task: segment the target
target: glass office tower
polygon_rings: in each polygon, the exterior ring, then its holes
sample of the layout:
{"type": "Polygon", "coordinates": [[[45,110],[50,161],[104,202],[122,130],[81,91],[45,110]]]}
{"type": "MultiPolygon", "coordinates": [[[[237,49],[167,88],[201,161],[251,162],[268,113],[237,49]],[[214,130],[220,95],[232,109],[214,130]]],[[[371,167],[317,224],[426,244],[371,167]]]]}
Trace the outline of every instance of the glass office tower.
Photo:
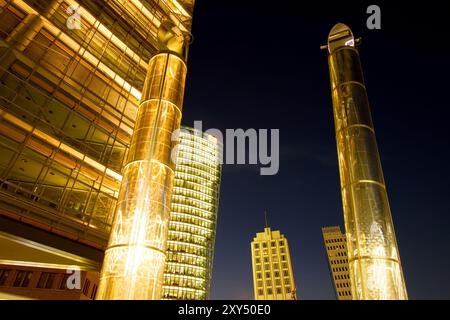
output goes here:
{"type": "MultiPolygon", "coordinates": [[[[46,240],[46,244],[100,262],[112,228],[124,166],[130,159],[129,150],[144,89],[144,82],[152,61],[161,66],[166,44],[158,40],[158,32],[167,20],[182,34],[189,38],[194,0],[131,0],[127,1],[117,0],[0,0],[0,215],[2,231],[39,242],[46,240]],[[28,226],[33,226],[33,233],[20,232],[28,226]],[[66,240],[74,241],[77,245],[69,244],[66,240]]],[[[169,65],[181,64],[174,55],[170,55],[169,65]]]]}
{"type": "Polygon", "coordinates": [[[164,276],[163,299],[183,299],[202,300],[208,298],[212,271],[218,207],[221,175],[222,143],[213,136],[191,128],[183,127],[180,133],[180,141],[177,147],[177,157],[170,220],[166,264],[164,276]]]}

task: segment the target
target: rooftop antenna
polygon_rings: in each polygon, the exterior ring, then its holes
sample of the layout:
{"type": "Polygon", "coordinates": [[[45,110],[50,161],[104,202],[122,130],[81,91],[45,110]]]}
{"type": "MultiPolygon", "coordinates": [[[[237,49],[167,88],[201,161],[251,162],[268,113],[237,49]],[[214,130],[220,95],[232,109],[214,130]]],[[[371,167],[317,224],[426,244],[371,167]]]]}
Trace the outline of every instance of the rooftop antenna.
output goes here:
{"type": "Polygon", "coordinates": [[[268,223],[267,214],[267,210],[264,211],[265,223],[265,227],[268,228],[268,223]]]}

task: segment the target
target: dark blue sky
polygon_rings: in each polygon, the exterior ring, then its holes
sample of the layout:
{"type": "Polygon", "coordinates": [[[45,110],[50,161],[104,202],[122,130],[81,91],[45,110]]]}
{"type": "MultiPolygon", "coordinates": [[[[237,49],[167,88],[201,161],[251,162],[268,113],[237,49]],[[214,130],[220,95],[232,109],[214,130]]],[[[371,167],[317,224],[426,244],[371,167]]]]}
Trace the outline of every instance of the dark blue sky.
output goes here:
{"type": "Polygon", "coordinates": [[[250,243],[255,234],[264,228],[264,208],[268,210],[270,227],[281,230],[289,240],[299,296],[303,299],[334,299],[321,233],[321,226],[343,225],[343,221],[326,52],[318,49],[326,40],[329,31],[336,22],[347,23],[363,41],[359,48],[378,142],[409,295],[411,299],[450,299],[450,244],[449,165],[450,161],[448,125],[449,109],[449,58],[445,45],[448,40],[445,11],[440,2],[417,5],[413,2],[377,2],[382,11],[382,29],[373,31],[366,29],[366,8],[373,2],[359,1],[355,4],[348,1],[333,6],[321,1],[313,4],[301,1],[198,0],[194,16],[194,40],[190,52],[183,125],[193,125],[193,120],[203,120],[204,128],[280,129],[280,170],[277,176],[260,176],[258,167],[225,165],[223,172],[211,299],[253,299],[250,251],[250,243]]]}

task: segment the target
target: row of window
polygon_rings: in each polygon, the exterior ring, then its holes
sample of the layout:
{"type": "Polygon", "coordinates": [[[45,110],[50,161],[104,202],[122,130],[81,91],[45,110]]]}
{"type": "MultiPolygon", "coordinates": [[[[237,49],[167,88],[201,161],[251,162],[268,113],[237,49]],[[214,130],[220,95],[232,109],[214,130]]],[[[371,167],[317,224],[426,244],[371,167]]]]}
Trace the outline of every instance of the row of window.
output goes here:
{"type": "MultiPolygon", "coordinates": [[[[261,247],[264,248],[268,248],[268,242],[262,242],[261,247]]],[[[285,242],[284,240],[279,240],[278,243],[280,247],[283,246],[284,246],[285,242]]],[[[260,243],[254,243],[254,247],[255,249],[259,249],[260,247],[260,243]]],[[[276,247],[276,241],[271,241],[270,246],[272,247],[276,247]]]]}
{"type": "Polygon", "coordinates": [[[200,290],[206,290],[206,280],[201,278],[192,278],[184,276],[179,275],[165,274],[164,277],[164,285],[167,286],[173,286],[177,287],[178,286],[186,288],[190,288],[200,290]]]}
{"type": "MultiPolygon", "coordinates": [[[[275,279],[275,281],[274,286],[281,286],[282,284],[282,283],[281,279],[277,278],[279,279],[275,279]]],[[[268,279],[267,281],[266,279],[266,287],[270,287],[273,285],[272,280],[268,279]]],[[[288,278],[284,278],[284,284],[285,286],[289,286],[290,284],[290,279],[288,278]]],[[[263,282],[262,280],[258,280],[257,283],[257,287],[263,287],[263,282]]]]}
{"type": "Polygon", "coordinates": [[[336,284],[337,288],[350,288],[350,284],[347,282],[345,283],[338,283],[336,284]]]}
{"type": "Polygon", "coordinates": [[[192,179],[193,176],[198,178],[202,178],[207,180],[210,181],[214,181],[216,180],[218,176],[218,171],[212,172],[205,170],[203,170],[197,166],[193,163],[184,164],[179,161],[177,161],[176,170],[178,172],[183,173],[188,175],[188,180],[196,182],[197,181],[196,179],[192,179]]]}
{"type": "Polygon", "coordinates": [[[207,248],[204,246],[202,246],[191,244],[187,242],[178,242],[174,239],[173,234],[169,232],[168,243],[168,247],[167,251],[170,252],[178,252],[187,253],[200,256],[205,256],[209,253],[208,252],[207,248]]]}
{"type": "Polygon", "coordinates": [[[335,259],[331,259],[331,261],[330,261],[332,265],[339,264],[346,264],[348,263],[348,259],[341,259],[337,260],[335,259]]]}
{"type": "Polygon", "coordinates": [[[201,179],[197,182],[195,176],[182,173],[176,171],[175,173],[174,186],[191,190],[199,192],[203,194],[207,194],[213,197],[217,197],[217,193],[219,184],[219,180],[215,181],[210,181],[201,179]]]}
{"type": "Polygon", "coordinates": [[[197,151],[199,148],[199,146],[201,146],[200,148],[206,152],[211,153],[209,154],[215,155],[215,151],[219,148],[221,148],[221,146],[216,143],[208,141],[207,139],[201,137],[197,137],[195,133],[184,133],[181,129],[180,136],[181,140],[183,141],[183,145],[186,145],[195,148],[197,151]]]}
{"type": "MultiPolygon", "coordinates": [[[[288,277],[289,276],[289,272],[288,270],[284,270],[283,269],[282,274],[284,277],[288,277]]],[[[256,278],[258,279],[262,279],[262,277],[263,273],[259,272],[256,272],[256,278]]],[[[270,272],[265,272],[264,274],[266,279],[272,277],[270,272]]],[[[274,275],[274,277],[279,277],[280,275],[280,273],[279,272],[275,272],[274,275]]]]}
{"type": "MultiPolygon", "coordinates": [[[[274,255],[278,253],[286,253],[286,251],[284,247],[280,247],[278,252],[276,249],[277,248],[272,248],[271,251],[272,254],[274,255]]],[[[262,251],[262,253],[264,255],[268,255],[269,253],[268,249],[258,250],[260,249],[255,249],[255,251],[254,251],[256,256],[260,255],[262,251]]]]}
{"type": "Polygon", "coordinates": [[[348,267],[335,267],[337,268],[332,268],[334,274],[335,271],[336,272],[348,272],[348,267]]]}
{"type": "Polygon", "coordinates": [[[325,240],[325,243],[340,243],[345,242],[345,239],[329,239],[325,240]]]}
{"type": "Polygon", "coordinates": [[[166,286],[167,285],[163,286],[163,293],[162,298],[164,299],[185,300],[205,300],[206,298],[206,291],[204,290],[195,290],[185,289],[180,287],[176,287],[166,286]]]}
{"type": "Polygon", "coordinates": [[[345,250],[345,246],[343,245],[334,245],[330,246],[327,246],[327,250],[329,251],[331,250],[335,250],[340,249],[345,250]]]}
{"type": "Polygon", "coordinates": [[[171,212],[171,221],[175,221],[179,222],[186,223],[198,226],[209,229],[214,230],[215,225],[215,221],[203,219],[195,216],[193,215],[183,213],[175,212],[171,212]]]}
{"type": "Polygon", "coordinates": [[[199,169],[212,174],[216,174],[220,171],[220,167],[218,164],[220,159],[214,157],[211,159],[207,159],[201,156],[196,155],[197,151],[193,149],[188,152],[180,148],[179,147],[177,155],[177,163],[188,165],[199,169]]]}
{"type": "Polygon", "coordinates": [[[338,296],[342,297],[346,296],[344,297],[351,297],[351,291],[339,291],[338,294],[338,296]]]}
{"type": "Polygon", "coordinates": [[[207,257],[198,256],[186,254],[178,252],[167,252],[167,261],[196,266],[203,267],[207,267],[207,257]]]}
{"type": "Polygon", "coordinates": [[[217,194],[211,189],[207,188],[203,188],[199,191],[190,189],[191,188],[186,188],[179,186],[176,183],[173,189],[173,194],[181,195],[189,197],[209,203],[213,204],[215,203],[217,194]]]}
{"type": "Polygon", "coordinates": [[[191,206],[204,210],[211,212],[215,212],[216,206],[216,205],[215,201],[211,203],[212,202],[209,203],[197,200],[188,196],[181,195],[173,193],[172,198],[173,203],[178,203],[186,205],[191,206]]]}
{"type": "Polygon", "coordinates": [[[169,223],[169,228],[171,231],[178,232],[183,232],[202,237],[205,237],[206,239],[210,239],[214,231],[211,229],[205,228],[191,224],[187,223],[183,223],[171,220],[169,223]]]}
{"type": "Polygon", "coordinates": [[[215,211],[209,211],[198,208],[194,206],[188,205],[184,203],[178,203],[172,202],[171,207],[171,211],[172,211],[189,214],[195,216],[201,217],[202,218],[211,220],[213,217],[215,213],[215,211]]]}
{"type": "MultiPolygon", "coordinates": [[[[73,289],[68,285],[70,274],[65,273],[65,274],[49,272],[41,272],[37,283],[35,288],[44,289],[50,289],[69,290],[73,289]],[[55,281],[60,278],[59,284],[55,281]]],[[[33,275],[33,271],[17,270],[14,280],[11,287],[26,288],[30,287],[30,283],[33,275]]],[[[13,270],[9,269],[0,269],[0,286],[5,286],[8,279],[13,273],[13,270]]],[[[88,296],[91,283],[89,279],[85,279],[82,289],[83,295],[88,296]]],[[[97,289],[97,285],[94,285],[90,297],[92,299],[94,300],[97,289]]]]}
{"type": "Polygon", "coordinates": [[[201,278],[206,278],[206,268],[193,267],[191,266],[185,265],[181,265],[177,263],[166,262],[165,273],[166,274],[183,275],[187,276],[191,276],[201,278]]]}
{"type": "Polygon", "coordinates": [[[192,234],[188,232],[181,232],[173,230],[169,230],[169,240],[180,242],[188,243],[198,245],[198,246],[209,247],[211,241],[204,237],[192,234]]]}
{"type": "MultiPolygon", "coordinates": [[[[280,257],[281,261],[287,261],[287,256],[283,254],[280,257]]],[[[270,261],[268,256],[264,256],[266,257],[263,257],[263,261],[266,263],[268,263],[270,261]]],[[[261,258],[256,256],[255,261],[257,264],[261,262],[261,258]]],[[[276,255],[272,257],[272,260],[278,260],[278,255],[276,255]]]]}
{"type": "Polygon", "coordinates": [[[345,252],[340,251],[339,252],[335,252],[335,256],[343,257],[347,257],[347,253],[344,251],[345,252]]]}
{"type": "MultiPolygon", "coordinates": [[[[261,265],[260,263],[256,263],[255,265],[256,271],[261,271],[262,266],[261,265]]],[[[274,263],[273,265],[273,269],[276,270],[280,269],[279,268],[279,264],[278,263],[274,263]]],[[[270,270],[270,264],[266,263],[264,265],[264,270],[270,270]]],[[[285,262],[283,262],[281,266],[282,266],[283,269],[288,269],[288,264],[285,262]]],[[[279,271],[275,271],[276,274],[279,271]]]]}
{"type": "MultiPolygon", "coordinates": [[[[268,288],[266,289],[267,295],[273,295],[273,291],[274,292],[272,288],[268,288]]],[[[282,288],[276,288],[275,291],[276,294],[282,294],[282,288]]],[[[264,290],[262,289],[258,289],[258,294],[259,296],[263,296],[264,294],[264,290]]],[[[289,294],[290,293],[292,292],[290,287],[285,287],[285,293],[289,294]]]]}
{"type": "Polygon", "coordinates": [[[345,274],[343,275],[335,275],[335,279],[338,280],[349,280],[350,278],[349,274],[345,274]]]}

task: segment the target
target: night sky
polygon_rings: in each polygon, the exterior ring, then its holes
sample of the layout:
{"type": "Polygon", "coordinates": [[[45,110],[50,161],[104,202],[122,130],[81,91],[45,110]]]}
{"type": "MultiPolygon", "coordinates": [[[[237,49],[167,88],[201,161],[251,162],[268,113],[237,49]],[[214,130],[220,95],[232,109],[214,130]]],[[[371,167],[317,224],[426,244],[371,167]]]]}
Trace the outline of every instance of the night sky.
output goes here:
{"type": "Polygon", "coordinates": [[[450,190],[448,126],[449,120],[449,53],[445,48],[448,41],[448,10],[444,10],[442,2],[398,2],[393,3],[358,1],[356,5],[346,0],[332,6],[322,1],[197,0],[193,28],[194,40],[190,52],[183,124],[192,126],[194,120],[202,120],[204,128],[280,129],[280,172],[274,176],[259,176],[259,166],[225,165],[223,171],[211,299],[253,299],[250,244],[254,236],[264,228],[264,209],[268,210],[270,227],[281,231],[289,240],[298,293],[300,299],[335,299],[321,233],[321,226],[343,225],[343,219],[326,50],[319,49],[326,41],[329,30],[336,22],[343,22],[351,27],[355,35],[363,38],[359,48],[394,222],[409,296],[413,299],[450,299],[450,190]],[[368,30],[366,26],[366,8],[371,4],[380,5],[382,14],[381,30],[368,30]]]}

